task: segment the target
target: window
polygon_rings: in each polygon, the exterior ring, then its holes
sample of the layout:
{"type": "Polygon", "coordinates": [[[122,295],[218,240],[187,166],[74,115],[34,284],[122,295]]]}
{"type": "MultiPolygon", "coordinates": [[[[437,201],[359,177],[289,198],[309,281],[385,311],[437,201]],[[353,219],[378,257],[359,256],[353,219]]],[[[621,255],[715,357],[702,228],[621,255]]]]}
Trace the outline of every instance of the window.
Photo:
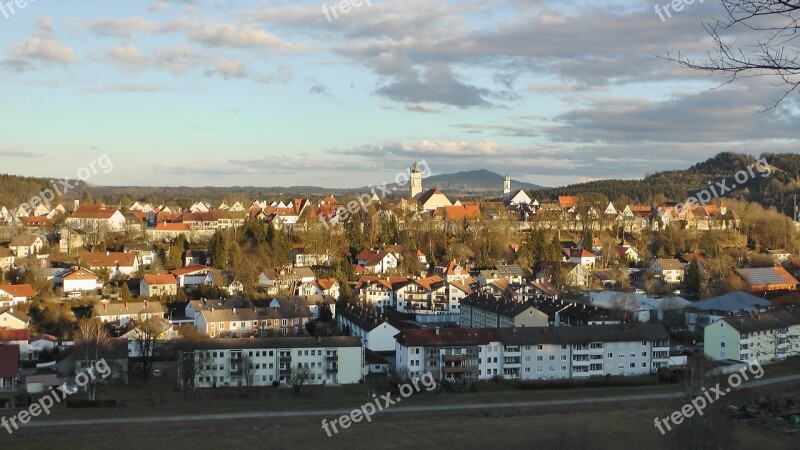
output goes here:
{"type": "Polygon", "coordinates": [[[646,357],[647,355],[647,353],[646,352],[642,352],[642,357],[646,357]]]}
{"type": "Polygon", "coordinates": [[[608,358],[613,358],[613,353],[609,353],[607,354],[608,358]]]}
{"type": "Polygon", "coordinates": [[[541,356],[537,356],[537,361],[542,361],[543,359],[543,357],[541,356]]]}
{"type": "Polygon", "coordinates": [[[630,356],[630,358],[635,358],[635,353],[631,353],[630,356]]]}
{"type": "Polygon", "coordinates": [[[537,346],[538,350],[543,350],[543,344],[542,346],[541,344],[537,346]]]}
{"type": "Polygon", "coordinates": [[[720,345],[720,347],[724,348],[726,347],[725,343],[726,344],[725,342],[721,342],[720,345]]]}
{"type": "Polygon", "coordinates": [[[647,364],[645,363],[641,363],[641,367],[644,368],[648,367],[647,366],[647,364]]]}
{"type": "Polygon", "coordinates": [[[561,361],[566,361],[567,359],[567,355],[561,355],[561,361]]]}
{"type": "Polygon", "coordinates": [[[562,372],[566,372],[567,370],[567,366],[561,366],[561,370],[562,372]]]}
{"type": "Polygon", "coordinates": [[[635,363],[630,363],[630,367],[633,368],[635,368],[635,363]]]}
{"type": "Polygon", "coordinates": [[[549,358],[550,361],[554,361],[555,360],[555,356],[554,355],[550,355],[549,358]]]}

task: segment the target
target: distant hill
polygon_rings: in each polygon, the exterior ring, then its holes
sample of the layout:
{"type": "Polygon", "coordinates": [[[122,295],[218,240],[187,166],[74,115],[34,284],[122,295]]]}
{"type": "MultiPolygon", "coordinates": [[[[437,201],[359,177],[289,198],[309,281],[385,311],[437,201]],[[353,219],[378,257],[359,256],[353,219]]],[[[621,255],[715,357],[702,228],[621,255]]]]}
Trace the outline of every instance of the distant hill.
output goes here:
{"type": "MultiPolygon", "coordinates": [[[[485,169],[475,170],[448,174],[436,175],[428,177],[423,180],[423,188],[428,187],[437,187],[445,191],[457,191],[469,193],[492,192],[502,195],[504,176],[485,169]]],[[[520,189],[529,190],[536,190],[544,188],[541,186],[512,179],[511,184],[512,192],[520,189]]]]}

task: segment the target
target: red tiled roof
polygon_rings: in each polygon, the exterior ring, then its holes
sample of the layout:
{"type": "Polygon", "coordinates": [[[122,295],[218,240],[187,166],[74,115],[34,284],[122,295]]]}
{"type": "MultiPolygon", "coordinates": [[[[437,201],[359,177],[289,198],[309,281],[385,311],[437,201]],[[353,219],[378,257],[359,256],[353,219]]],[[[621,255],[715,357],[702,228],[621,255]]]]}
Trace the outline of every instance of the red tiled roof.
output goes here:
{"type": "Polygon", "coordinates": [[[20,284],[18,285],[0,285],[0,297],[3,297],[3,292],[7,293],[13,297],[25,297],[30,298],[34,296],[34,293],[31,284],[20,284]]]}
{"type": "Polygon", "coordinates": [[[73,212],[72,216],[73,218],[94,219],[110,219],[118,210],[114,208],[105,208],[101,205],[81,205],[73,212]]]}
{"type": "Polygon", "coordinates": [[[206,266],[197,264],[193,264],[182,268],[175,269],[170,271],[169,272],[177,277],[178,276],[185,275],[206,270],[210,270],[213,268],[206,266]]]}
{"type": "Polygon", "coordinates": [[[559,206],[563,209],[568,209],[577,206],[578,201],[578,197],[574,196],[559,196],[558,199],[559,206]]]}
{"type": "Polygon", "coordinates": [[[123,252],[111,252],[107,253],[103,252],[85,252],[80,254],[79,260],[89,267],[115,267],[118,265],[121,267],[134,267],[136,260],[136,254],[132,252],[127,253],[123,252]]]}
{"type": "Polygon", "coordinates": [[[171,285],[176,284],[176,280],[174,275],[170,273],[166,274],[147,274],[143,277],[146,283],[151,286],[158,285],[171,285]]]}
{"type": "Polygon", "coordinates": [[[188,223],[159,223],[155,226],[157,231],[189,231],[190,227],[188,223]]]}

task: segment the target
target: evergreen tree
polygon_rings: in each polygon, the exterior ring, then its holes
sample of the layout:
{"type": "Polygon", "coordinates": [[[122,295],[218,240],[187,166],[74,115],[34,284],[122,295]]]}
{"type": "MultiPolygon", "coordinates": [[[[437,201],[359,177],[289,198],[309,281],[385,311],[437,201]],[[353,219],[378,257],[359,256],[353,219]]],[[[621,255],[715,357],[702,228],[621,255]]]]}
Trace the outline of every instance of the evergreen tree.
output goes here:
{"type": "Polygon", "coordinates": [[[218,229],[212,237],[209,246],[209,260],[212,267],[219,269],[225,269],[229,255],[228,247],[224,236],[218,229]]]}
{"type": "Polygon", "coordinates": [[[688,296],[694,298],[699,298],[702,288],[702,281],[699,264],[696,259],[689,264],[689,265],[686,271],[685,282],[686,291],[688,296]]]}

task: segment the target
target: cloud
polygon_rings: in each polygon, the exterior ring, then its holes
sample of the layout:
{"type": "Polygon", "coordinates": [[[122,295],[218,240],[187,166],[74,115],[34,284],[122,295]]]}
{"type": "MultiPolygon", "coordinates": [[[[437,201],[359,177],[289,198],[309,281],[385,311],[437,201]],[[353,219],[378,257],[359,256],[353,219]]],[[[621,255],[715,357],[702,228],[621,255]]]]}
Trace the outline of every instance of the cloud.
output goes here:
{"type": "Polygon", "coordinates": [[[103,86],[85,89],[86,92],[95,93],[136,93],[159,92],[171,90],[168,86],[155,84],[112,84],[103,86]]]}
{"type": "Polygon", "coordinates": [[[420,103],[428,102],[444,104],[463,108],[473,106],[488,106],[492,104],[485,99],[492,96],[492,92],[488,89],[466,84],[457,80],[446,65],[433,63],[428,65],[423,76],[414,78],[410,77],[403,77],[399,80],[377,89],[377,93],[399,102],[420,103]]]}
{"type": "Polygon", "coordinates": [[[6,157],[29,158],[37,158],[45,156],[43,154],[26,151],[7,149],[0,149],[0,157],[6,157]]]}
{"type": "Polygon", "coordinates": [[[330,97],[331,95],[328,87],[320,84],[315,84],[309,89],[309,93],[312,94],[321,95],[330,97]]]}
{"type": "Polygon", "coordinates": [[[247,76],[246,64],[243,61],[235,59],[224,59],[217,62],[216,67],[216,72],[224,77],[224,79],[239,78],[243,78],[247,76]]]}

